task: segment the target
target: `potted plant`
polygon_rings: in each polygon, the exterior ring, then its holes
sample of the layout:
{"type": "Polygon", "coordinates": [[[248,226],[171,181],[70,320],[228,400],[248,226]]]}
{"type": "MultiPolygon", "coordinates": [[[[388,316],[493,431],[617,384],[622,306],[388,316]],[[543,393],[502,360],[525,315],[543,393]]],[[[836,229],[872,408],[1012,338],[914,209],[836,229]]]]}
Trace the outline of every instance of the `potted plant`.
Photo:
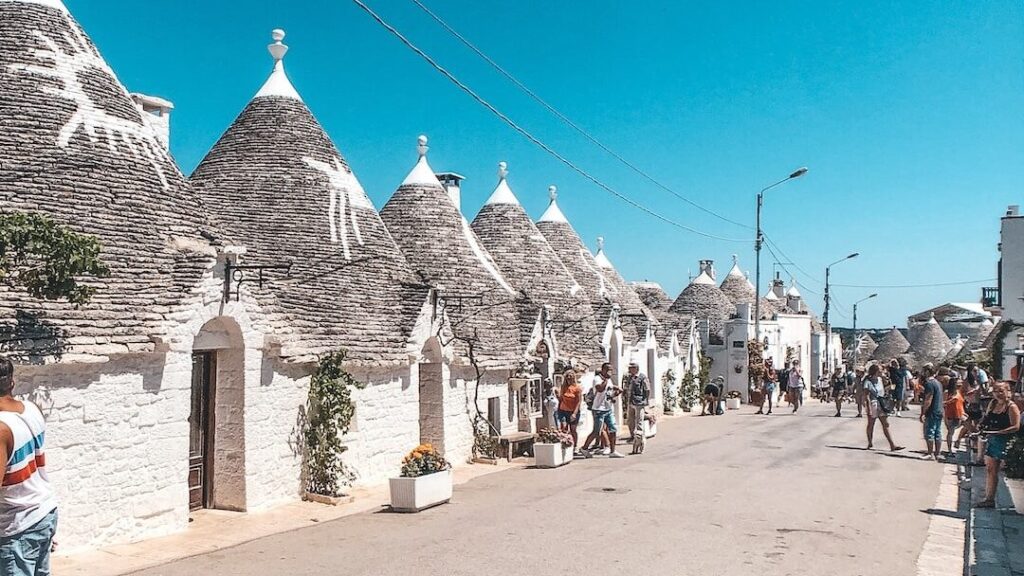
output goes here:
{"type": "Polygon", "coordinates": [[[533,447],[536,467],[541,468],[555,468],[571,462],[573,458],[573,439],[569,433],[558,429],[548,427],[540,430],[537,434],[533,447]]]}
{"type": "Polygon", "coordinates": [[[740,408],[741,404],[741,394],[737,391],[730,391],[727,396],[726,403],[726,408],[729,410],[736,410],[740,408]]]}
{"type": "Polygon", "coordinates": [[[663,398],[664,413],[668,415],[674,414],[677,401],[677,396],[676,375],[674,370],[670,368],[663,375],[661,380],[663,388],[663,398]]]}
{"type": "Polygon", "coordinates": [[[389,485],[392,510],[398,512],[416,512],[448,502],[452,496],[452,477],[451,464],[435,449],[429,444],[421,444],[404,458],[400,478],[390,478],[389,485]]]}
{"type": "Polygon", "coordinates": [[[682,377],[679,389],[679,398],[678,403],[684,412],[691,412],[693,408],[700,402],[700,384],[698,376],[691,371],[687,371],[682,377]]]}
{"type": "Polygon", "coordinates": [[[1024,514],[1024,433],[1017,433],[1009,442],[1004,462],[1004,472],[1007,488],[1010,493],[1017,513],[1024,514]]]}

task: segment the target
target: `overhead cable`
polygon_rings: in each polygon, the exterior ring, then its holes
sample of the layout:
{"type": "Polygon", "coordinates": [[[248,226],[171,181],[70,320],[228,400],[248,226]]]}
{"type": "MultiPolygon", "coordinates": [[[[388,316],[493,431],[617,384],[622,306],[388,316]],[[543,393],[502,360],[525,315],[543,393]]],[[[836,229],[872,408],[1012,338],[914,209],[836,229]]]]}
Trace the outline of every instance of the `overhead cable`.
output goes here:
{"type": "Polygon", "coordinates": [[[898,289],[921,288],[943,287],[976,284],[998,281],[996,278],[984,279],[965,281],[935,283],[915,284],[893,285],[864,285],[842,284],[833,284],[831,285],[837,287],[852,288],[879,289],[898,289]]]}
{"type": "Polygon", "coordinates": [[[727,238],[699,230],[660,214],[619,192],[596,177],[587,172],[519,125],[452,74],[388,23],[361,0],[353,0],[362,10],[445,77],[521,135],[569,168],[594,184],[635,208],[668,224],[701,236],[720,241],[741,243],[752,242],[751,238],[727,238]]]}
{"type": "Polygon", "coordinates": [[[541,97],[490,57],[419,0],[410,0],[450,34],[472,51],[494,69],[550,113],[593,144],[634,172],[664,191],[694,207],[725,222],[748,229],[753,229],[751,225],[738,222],[701,205],[677,192],[628,160],[581,127],[541,97]]]}

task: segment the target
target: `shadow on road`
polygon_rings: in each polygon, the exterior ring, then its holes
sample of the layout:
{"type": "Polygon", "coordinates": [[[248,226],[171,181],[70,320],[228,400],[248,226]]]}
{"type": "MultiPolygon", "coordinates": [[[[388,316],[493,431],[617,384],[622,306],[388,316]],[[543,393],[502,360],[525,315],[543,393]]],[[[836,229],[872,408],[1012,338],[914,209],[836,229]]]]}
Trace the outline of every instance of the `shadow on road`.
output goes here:
{"type": "Polygon", "coordinates": [[[941,509],[929,508],[921,510],[921,512],[926,514],[946,517],[958,519],[965,519],[967,516],[956,511],[945,510],[941,509]]]}

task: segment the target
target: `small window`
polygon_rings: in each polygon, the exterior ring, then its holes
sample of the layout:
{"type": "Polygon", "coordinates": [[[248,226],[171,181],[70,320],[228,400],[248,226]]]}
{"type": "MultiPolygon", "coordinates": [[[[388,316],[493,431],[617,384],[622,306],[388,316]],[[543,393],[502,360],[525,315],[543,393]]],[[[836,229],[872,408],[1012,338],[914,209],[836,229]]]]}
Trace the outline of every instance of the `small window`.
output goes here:
{"type": "Polygon", "coordinates": [[[744,341],[733,341],[733,348],[741,349],[745,347],[744,341]]]}

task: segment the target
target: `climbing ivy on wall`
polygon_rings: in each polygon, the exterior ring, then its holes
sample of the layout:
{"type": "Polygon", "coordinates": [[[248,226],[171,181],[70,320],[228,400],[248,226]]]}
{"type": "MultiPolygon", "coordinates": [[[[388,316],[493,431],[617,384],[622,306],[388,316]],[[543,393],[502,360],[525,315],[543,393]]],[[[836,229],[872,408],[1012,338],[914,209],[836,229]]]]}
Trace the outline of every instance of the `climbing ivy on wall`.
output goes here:
{"type": "Polygon", "coordinates": [[[348,449],[342,442],[342,437],[349,431],[355,412],[355,406],[351,395],[352,388],[363,389],[365,384],[358,381],[343,368],[346,355],[344,351],[337,351],[321,358],[311,379],[307,401],[305,434],[306,460],[306,483],[308,492],[329,496],[339,496],[343,484],[349,477],[341,456],[348,449]]]}
{"type": "Polygon", "coordinates": [[[990,360],[991,364],[989,367],[989,371],[995,379],[1003,379],[1003,362],[1004,340],[1011,330],[1023,326],[1020,324],[1004,320],[999,323],[995,337],[992,346],[992,356],[990,360]]]}
{"type": "Polygon", "coordinates": [[[48,217],[39,213],[0,212],[0,282],[26,290],[31,297],[47,300],[65,299],[74,304],[82,304],[89,301],[95,291],[94,287],[81,285],[78,279],[84,276],[92,276],[98,278],[109,276],[110,271],[99,257],[101,246],[95,237],[76,233],[58,224],[48,217]]]}

